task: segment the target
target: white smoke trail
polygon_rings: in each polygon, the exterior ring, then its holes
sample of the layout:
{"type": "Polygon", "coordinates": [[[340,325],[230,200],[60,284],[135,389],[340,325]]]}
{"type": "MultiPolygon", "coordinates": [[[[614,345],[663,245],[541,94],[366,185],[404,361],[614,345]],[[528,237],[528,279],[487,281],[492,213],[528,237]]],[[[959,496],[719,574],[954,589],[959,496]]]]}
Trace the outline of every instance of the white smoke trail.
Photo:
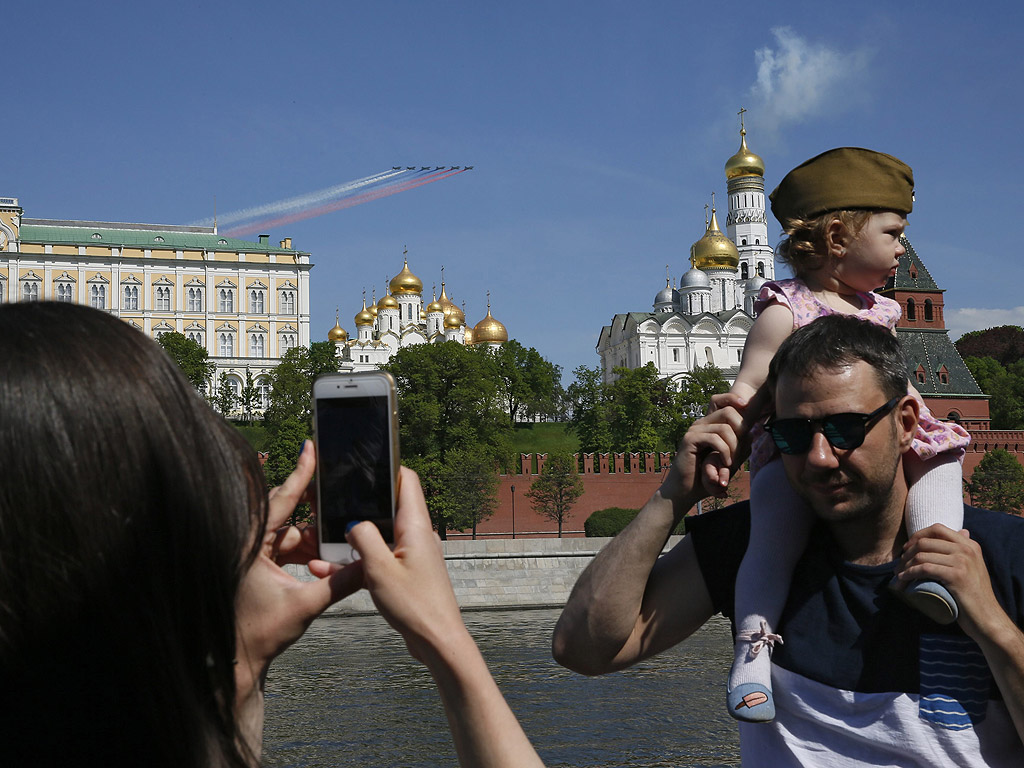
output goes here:
{"type": "MultiPolygon", "coordinates": [[[[215,217],[219,228],[228,226],[252,219],[273,217],[321,205],[334,198],[340,198],[366,187],[384,182],[400,175],[410,173],[407,169],[391,170],[289,199],[243,209],[215,217]]],[[[199,226],[214,225],[214,218],[210,217],[194,223],[199,226]]]]}

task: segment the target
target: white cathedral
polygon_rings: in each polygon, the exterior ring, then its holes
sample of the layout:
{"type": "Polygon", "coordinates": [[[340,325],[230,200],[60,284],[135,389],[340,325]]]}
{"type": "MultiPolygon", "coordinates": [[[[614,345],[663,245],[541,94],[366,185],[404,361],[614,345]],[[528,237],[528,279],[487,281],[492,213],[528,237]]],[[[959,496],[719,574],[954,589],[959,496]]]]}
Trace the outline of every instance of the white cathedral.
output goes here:
{"type": "Polygon", "coordinates": [[[655,297],[652,311],[615,314],[610,324],[602,328],[596,348],[600,358],[605,383],[616,379],[612,369],[619,367],[634,369],[653,362],[661,376],[678,380],[699,366],[716,365],[731,384],[736,379],[746,337],[753,324],[753,305],[763,283],[774,278],[773,248],[768,243],[763,160],[748,149],[742,124],[740,150],[725,163],[728,195],[726,234],[720,230],[714,206],[704,234],[690,249],[690,266],[675,288],[668,276],[665,287],[655,297]]]}
{"type": "Polygon", "coordinates": [[[491,314],[489,292],[486,316],[473,327],[468,327],[464,311],[448,297],[443,279],[441,294],[423,307],[423,282],[409,269],[407,257],[399,274],[389,281],[385,296],[378,302],[374,299],[368,308],[364,296],[362,309],[355,315],[356,338],[350,338],[337,319],[335,325],[328,333],[328,339],[334,342],[340,371],[358,371],[375,370],[389,361],[399,348],[417,344],[453,341],[467,345],[482,345],[494,348],[506,343],[509,337],[505,326],[491,314]]]}

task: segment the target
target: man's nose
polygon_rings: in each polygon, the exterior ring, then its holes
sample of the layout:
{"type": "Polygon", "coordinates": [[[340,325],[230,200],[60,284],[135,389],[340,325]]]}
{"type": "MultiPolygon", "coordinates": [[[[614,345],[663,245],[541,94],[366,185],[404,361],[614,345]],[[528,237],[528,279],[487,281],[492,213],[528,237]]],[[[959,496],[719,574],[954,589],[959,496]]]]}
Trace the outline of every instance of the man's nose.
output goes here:
{"type": "Polygon", "coordinates": [[[823,433],[820,429],[816,429],[812,435],[810,447],[807,453],[807,463],[818,468],[834,468],[838,466],[838,460],[833,447],[828,441],[823,433]]]}

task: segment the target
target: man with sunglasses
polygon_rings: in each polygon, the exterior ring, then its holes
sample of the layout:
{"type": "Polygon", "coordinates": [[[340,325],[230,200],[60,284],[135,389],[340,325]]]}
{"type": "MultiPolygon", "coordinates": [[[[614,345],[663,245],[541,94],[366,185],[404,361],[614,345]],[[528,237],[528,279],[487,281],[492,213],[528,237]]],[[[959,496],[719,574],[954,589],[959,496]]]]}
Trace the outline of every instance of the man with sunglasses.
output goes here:
{"type": "MultiPolygon", "coordinates": [[[[776,411],[766,426],[781,451],[787,477],[818,519],[794,575],[779,630],[786,642],[772,649],[775,720],[770,723],[739,723],[744,766],[850,765],[939,766],[1024,766],[1024,574],[1024,520],[1003,513],[966,508],[964,533],[933,525],[907,540],[902,518],[908,490],[901,465],[917,424],[918,405],[906,392],[906,372],[897,340],[885,329],[846,315],[833,315],[795,331],[779,348],[768,375],[776,411]],[[942,580],[956,597],[961,612],[956,624],[940,626],[901,602],[899,587],[922,578],[942,580]]],[[[697,471],[708,452],[719,451],[727,464],[738,465],[745,456],[736,434],[745,434],[742,411],[727,396],[724,407],[692,425],[662,486],[631,524],[598,555],[579,580],[554,633],[553,650],[559,663],[587,675],[623,669],[685,639],[717,612],[733,618],[733,588],[750,529],[747,503],[687,519],[687,536],[663,557],[659,557],[669,534],[682,516],[705,494],[697,471]]]]}

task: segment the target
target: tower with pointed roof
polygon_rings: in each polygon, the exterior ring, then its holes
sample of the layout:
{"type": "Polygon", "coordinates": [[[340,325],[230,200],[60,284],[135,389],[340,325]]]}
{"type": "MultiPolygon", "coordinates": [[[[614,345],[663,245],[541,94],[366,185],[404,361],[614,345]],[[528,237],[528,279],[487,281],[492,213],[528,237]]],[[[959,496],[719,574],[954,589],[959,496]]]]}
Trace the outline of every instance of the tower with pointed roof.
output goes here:
{"type": "Polygon", "coordinates": [[[895,276],[890,278],[880,293],[898,302],[903,310],[896,329],[907,362],[908,376],[936,417],[958,421],[969,431],[988,430],[990,425],[988,396],[983,393],[948,335],[944,321],[943,290],[939,288],[914,247],[905,236],[900,239],[906,250],[905,256],[900,259],[895,276]]]}
{"type": "Polygon", "coordinates": [[[766,210],[763,160],[747,147],[743,115],[746,110],[741,109],[741,144],[739,150],[726,162],[725,170],[729,200],[729,209],[725,231],[737,248],[739,260],[739,280],[745,280],[755,277],[774,280],[774,256],[772,247],[768,244],[768,227],[766,210]]]}

